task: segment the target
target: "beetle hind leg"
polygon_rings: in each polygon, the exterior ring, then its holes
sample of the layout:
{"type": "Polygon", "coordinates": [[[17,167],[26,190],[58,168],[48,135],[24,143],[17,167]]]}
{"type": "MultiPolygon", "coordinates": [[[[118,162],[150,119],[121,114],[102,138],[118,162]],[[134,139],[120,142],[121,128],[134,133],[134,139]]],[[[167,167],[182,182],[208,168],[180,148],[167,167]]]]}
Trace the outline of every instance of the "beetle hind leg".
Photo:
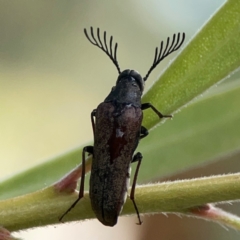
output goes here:
{"type": "Polygon", "coordinates": [[[83,148],[82,155],[82,173],[81,177],[80,186],[79,194],[77,199],[67,210],[59,219],[60,222],[62,222],[63,217],[72,210],[75,206],[81,199],[84,195],[84,189],[85,173],[85,154],[86,152],[90,154],[93,154],[93,148],[94,150],[93,146],[86,146],[83,148]]]}
{"type": "Polygon", "coordinates": [[[132,160],[132,164],[134,162],[138,162],[135,172],[132,186],[130,195],[130,199],[132,200],[134,206],[138,219],[139,222],[136,224],[140,225],[142,224],[142,220],[141,220],[140,216],[135,200],[135,190],[137,179],[138,174],[142,159],[143,158],[141,153],[139,152],[135,154],[132,160]]]}

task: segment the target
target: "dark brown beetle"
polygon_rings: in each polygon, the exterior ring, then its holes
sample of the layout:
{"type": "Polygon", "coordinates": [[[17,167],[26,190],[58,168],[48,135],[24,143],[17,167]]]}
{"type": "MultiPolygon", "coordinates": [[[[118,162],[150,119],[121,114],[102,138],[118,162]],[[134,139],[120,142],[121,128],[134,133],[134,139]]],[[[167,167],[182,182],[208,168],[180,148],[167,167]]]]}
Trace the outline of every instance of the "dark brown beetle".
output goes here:
{"type": "Polygon", "coordinates": [[[130,195],[132,201],[138,217],[139,224],[142,223],[137,206],[134,199],[134,195],[137,177],[142,158],[142,156],[139,152],[133,155],[136,148],[138,146],[139,140],[148,135],[147,129],[141,125],[143,117],[142,111],[150,107],[160,118],[173,116],[169,115],[163,115],[150,103],[141,103],[141,98],[144,88],[144,83],[153,69],[167,56],[180,48],[185,38],[184,32],[180,41],[180,33],[178,33],[176,42],[176,37],[175,33],[169,47],[169,37],[163,51],[163,40],[160,45],[160,50],[156,49],[153,64],[144,78],[136,71],[127,69],[121,72],[118,63],[116,54],[118,45],[115,43],[114,52],[112,46],[112,35],[110,38],[110,46],[107,45],[106,32],[103,35],[103,45],[100,36],[100,31],[98,27],[97,32],[97,40],[95,37],[91,26],[91,39],[84,28],[84,32],[87,38],[91,43],[104,51],[110,58],[115,65],[119,73],[116,84],[103,102],[99,104],[97,108],[92,111],[91,116],[92,125],[94,136],[94,146],[85,146],[82,153],[82,176],[80,186],[79,197],[72,205],[62,216],[60,220],[71,210],[84,195],[85,159],[85,152],[89,153],[93,155],[92,166],[90,180],[90,190],[89,192],[93,211],[100,222],[107,226],[113,226],[117,223],[118,217],[126,200],[130,179],[131,162],[138,162],[134,177],[130,195]]]}

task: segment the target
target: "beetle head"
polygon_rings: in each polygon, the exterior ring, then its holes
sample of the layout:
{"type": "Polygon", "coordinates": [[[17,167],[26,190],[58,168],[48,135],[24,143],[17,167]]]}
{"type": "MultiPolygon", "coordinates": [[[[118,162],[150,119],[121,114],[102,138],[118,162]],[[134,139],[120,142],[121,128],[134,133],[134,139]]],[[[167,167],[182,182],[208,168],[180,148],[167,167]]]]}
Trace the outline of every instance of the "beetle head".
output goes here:
{"type": "Polygon", "coordinates": [[[143,92],[145,83],[142,77],[138,72],[134,70],[126,69],[119,74],[116,84],[117,85],[124,81],[124,79],[128,79],[128,81],[130,81],[133,88],[139,88],[141,92],[143,92]]]}
{"type": "Polygon", "coordinates": [[[116,86],[113,87],[110,93],[105,100],[105,102],[114,101],[121,103],[128,104],[132,104],[136,106],[136,107],[140,107],[141,105],[141,98],[144,87],[144,81],[141,76],[137,71],[127,69],[120,73],[117,79],[116,86]]]}

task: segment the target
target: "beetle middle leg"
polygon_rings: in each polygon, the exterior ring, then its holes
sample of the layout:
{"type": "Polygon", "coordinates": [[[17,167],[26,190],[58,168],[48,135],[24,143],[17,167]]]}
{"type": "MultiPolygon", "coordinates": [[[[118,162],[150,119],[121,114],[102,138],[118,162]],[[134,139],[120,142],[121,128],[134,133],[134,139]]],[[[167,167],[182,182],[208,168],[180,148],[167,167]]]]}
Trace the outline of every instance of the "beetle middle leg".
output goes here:
{"type": "Polygon", "coordinates": [[[84,190],[85,174],[85,153],[88,152],[89,154],[93,154],[93,146],[86,146],[83,148],[82,155],[82,172],[80,185],[79,194],[77,199],[67,210],[59,219],[59,221],[62,221],[63,217],[72,210],[75,206],[81,199],[84,195],[84,190]]]}
{"type": "Polygon", "coordinates": [[[140,135],[140,139],[144,138],[145,137],[149,134],[148,130],[143,126],[141,126],[140,135]]]}
{"type": "Polygon", "coordinates": [[[142,220],[141,220],[140,216],[135,200],[135,190],[137,179],[138,174],[142,159],[142,154],[139,152],[135,154],[132,160],[132,164],[134,162],[138,162],[135,172],[132,185],[130,196],[131,201],[132,200],[135,210],[136,211],[139,222],[138,224],[140,225],[142,224],[142,220]]]}
{"type": "Polygon", "coordinates": [[[150,103],[144,103],[141,105],[141,109],[144,110],[150,108],[161,118],[172,118],[172,115],[164,115],[160,112],[150,103]]]}

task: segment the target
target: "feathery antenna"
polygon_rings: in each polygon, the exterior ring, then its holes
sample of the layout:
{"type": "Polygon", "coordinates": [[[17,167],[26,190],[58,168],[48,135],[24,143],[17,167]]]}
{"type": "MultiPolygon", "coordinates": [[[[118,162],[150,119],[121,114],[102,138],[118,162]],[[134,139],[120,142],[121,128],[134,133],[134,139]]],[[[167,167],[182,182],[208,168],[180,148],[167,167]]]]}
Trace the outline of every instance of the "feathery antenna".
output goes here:
{"type": "Polygon", "coordinates": [[[182,34],[182,37],[180,41],[180,33],[178,33],[176,42],[175,43],[176,35],[175,33],[173,36],[173,38],[170,46],[169,48],[169,43],[170,39],[168,36],[167,41],[164,51],[163,50],[163,41],[161,41],[159,49],[159,53],[158,50],[158,46],[155,51],[155,55],[153,63],[146,75],[143,79],[146,81],[153,69],[166,57],[173,52],[179,49],[183,43],[185,38],[185,33],[182,34]]]}
{"type": "Polygon", "coordinates": [[[95,37],[93,31],[93,27],[91,27],[91,34],[92,40],[89,36],[86,29],[84,29],[84,32],[88,40],[94,45],[98,47],[104,51],[109,57],[112,61],[116,67],[120,75],[120,73],[121,73],[119,65],[117,59],[117,50],[118,44],[116,43],[115,42],[114,51],[113,50],[112,44],[113,38],[111,35],[109,43],[109,48],[108,48],[106,36],[106,31],[104,31],[103,38],[104,42],[104,46],[101,40],[100,34],[100,30],[101,29],[97,28],[97,40],[95,37]]]}

